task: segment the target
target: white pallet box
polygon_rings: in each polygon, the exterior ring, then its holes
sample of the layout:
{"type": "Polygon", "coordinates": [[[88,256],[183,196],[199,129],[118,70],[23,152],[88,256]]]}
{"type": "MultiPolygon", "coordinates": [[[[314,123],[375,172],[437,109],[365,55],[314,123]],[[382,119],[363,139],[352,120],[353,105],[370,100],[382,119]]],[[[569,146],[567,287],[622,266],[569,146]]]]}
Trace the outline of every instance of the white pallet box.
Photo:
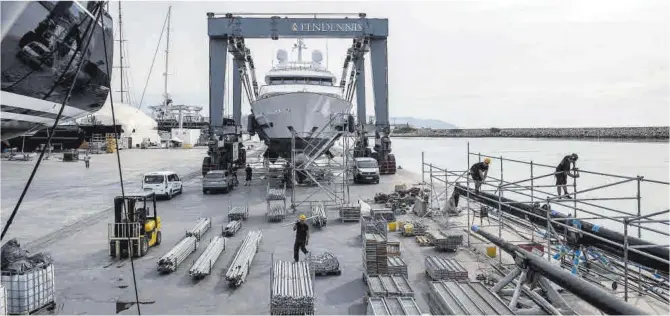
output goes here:
{"type": "Polygon", "coordinates": [[[0,285],[0,315],[7,315],[7,299],[6,291],[5,287],[0,285]]]}
{"type": "Polygon", "coordinates": [[[6,308],[8,314],[28,314],[55,303],[55,285],[54,266],[51,264],[47,266],[35,268],[22,274],[3,272],[1,278],[2,286],[6,288],[6,299],[7,303],[6,308]]]}

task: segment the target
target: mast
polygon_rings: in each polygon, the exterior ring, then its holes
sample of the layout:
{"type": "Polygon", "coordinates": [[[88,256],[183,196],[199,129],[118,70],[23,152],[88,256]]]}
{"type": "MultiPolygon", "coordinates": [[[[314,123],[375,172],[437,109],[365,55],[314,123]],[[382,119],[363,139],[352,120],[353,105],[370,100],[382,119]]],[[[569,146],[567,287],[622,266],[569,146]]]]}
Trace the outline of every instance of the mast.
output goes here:
{"type": "Polygon", "coordinates": [[[302,50],[307,48],[307,47],[304,43],[302,38],[299,38],[298,37],[296,45],[295,43],[293,48],[298,50],[298,62],[302,62],[302,50]]]}
{"type": "Polygon", "coordinates": [[[123,36],[122,15],[121,0],[118,3],[118,20],[119,34],[119,38],[120,66],[119,64],[120,72],[120,97],[121,103],[124,103],[124,48],[123,41],[124,43],[123,36]]]}
{"type": "MultiPolygon", "coordinates": [[[[167,25],[167,30],[166,28],[167,34],[166,38],[165,59],[165,70],[164,77],[165,75],[164,84],[164,104],[166,108],[168,105],[169,101],[168,90],[168,75],[169,53],[170,33],[171,5],[168,10],[167,25]]],[[[165,109],[167,112],[167,108],[165,109]]]]}

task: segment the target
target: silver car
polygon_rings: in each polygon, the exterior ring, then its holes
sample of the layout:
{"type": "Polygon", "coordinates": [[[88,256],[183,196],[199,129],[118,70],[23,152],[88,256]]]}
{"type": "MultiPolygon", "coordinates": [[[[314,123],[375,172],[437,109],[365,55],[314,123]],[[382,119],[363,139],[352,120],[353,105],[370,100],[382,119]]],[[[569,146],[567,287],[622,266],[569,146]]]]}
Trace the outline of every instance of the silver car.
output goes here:
{"type": "Polygon", "coordinates": [[[223,191],[223,193],[227,193],[233,190],[234,186],[234,178],[230,175],[228,171],[222,170],[211,170],[204,176],[202,185],[203,195],[215,191],[223,191]]]}

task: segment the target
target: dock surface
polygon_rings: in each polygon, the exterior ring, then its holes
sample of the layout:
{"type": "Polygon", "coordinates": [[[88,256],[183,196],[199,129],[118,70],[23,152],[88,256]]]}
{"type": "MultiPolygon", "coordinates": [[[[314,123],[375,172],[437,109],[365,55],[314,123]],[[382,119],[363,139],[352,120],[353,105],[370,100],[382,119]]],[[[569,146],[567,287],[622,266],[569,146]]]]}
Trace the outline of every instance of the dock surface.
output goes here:
{"type": "MultiPolygon", "coordinates": [[[[266,184],[264,180],[255,179],[252,186],[238,186],[231,193],[202,195],[201,186],[200,163],[203,152],[196,149],[181,163],[163,167],[180,173],[184,179],[183,193],[168,201],[158,201],[158,211],[162,221],[162,243],[159,247],[150,248],[146,256],[134,260],[137,286],[143,314],[268,314],[270,310],[270,274],[273,260],[292,261],[294,233],[289,225],[300,213],[309,214],[308,205],[301,206],[295,214],[290,213],[282,223],[269,223],[266,218],[266,184]],[[189,268],[205,249],[209,240],[227,224],[229,204],[244,205],[249,201],[249,217],[235,236],[227,237],[226,250],[216,262],[211,275],[195,282],[188,274],[189,268]],[[184,237],[185,233],[202,217],[211,217],[212,227],[202,238],[201,244],[173,274],[161,275],[156,269],[157,261],[184,237]],[[261,229],[263,238],[246,280],[239,288],[231,289],[223,276],[238,247],[250,229],[261,229]],[[186,179],[185,174],[194,174],[186,179]]],[[[54,236],[46,242],[36,243],[40,236],[20,238],[20,243],[31,245],[30,252],[47,251],[54,257],[56,273],[57,314],[137,314],[130,260],[114,260],[109,255],[107,239],[107,224],[112,221],[111,212],[90,219],[75,229],[54,236]]],[[[307,248],[315,253],[327,251],[337,256],[342,273],[338,276],[317,277],[314,284],[316,299],[316,314],[366,314],[366,287],[362,277],[364,270],[361,253],[360,222],[341,222],[336,210],[328,210],[328,226],[319,230],[310,225],[312,235],[307,248]]],[[[429,292],[428,281],[424,266],[425,256],[438,256],[456,260],[468,270],[470,279],[474,281],[477,274],[492,270],[490,262],[500,260],[485,257],[482,253],[483,246],[463,247],[458,252],[438,252],[432,247],[420,247],[414,237],[403,237],[397,232],[389,232],[390,239],[399,241],[401,255],[408,267],[408,278],[421,313],[428,313],[429,309],[425,294],[429,292]]],[[[403,183],[410,187],[418,182],[420,175],[399,169],[395,175],[382,176],[379,184],[350,185],[351,203],[360,199],[371,200],[377,192],[392,192],[395,185],[403,183]]],[[[100,185],[102,191],[110,191],[95,197],[87,197],[81,204],[89,209],[88,213],[101,212],[112,206],[112,198],[120,193],[118,178],[110,178],[108,186],[100,185]]],[[[597,313],[593,308],[575,297],[569,301],[579,313],[588,314],[597,313]]],[[[36,205],[26,205],[21,217],[40,222],[42,214],[34,209],[36,205]]],[[[654,314],[667,314],[667,306],[645,304],[642,308],[654,314]]],[[[148,171],[139,166],[135,173],[124,173],[124,177],[131,178],[148,171]]],[[[84,174],[83,166],[66,165],[83,170],[66,170],[66,174],[84,174]]],[[[105,167],[112,176],[118,177],[115,164],[105,167]]],[[[461,224],[467,221],[463,218],[454,217],[452,223],[461,224]]],[[[511,263],[509,256],[503,254],[502,263],[511,263]]],[[[503,238],[513,239],[512,233],[504,231],[503,238]]],[[[66,212],[67,210],[48,208],[50,212],[66,212]]],[[[65,189],[65,192],[77,192],[75,187],[65,189]]],[[[5,188],[5,173],[3,169],[3,196],[5,188]]],[[[404,214],[401,219],[414,216],[404,214]]],[[[8,205],[3,205],[3,216],[8,205]]],[[[437,223],[432,222],[431,227],[437,227],[437,223]]]]}

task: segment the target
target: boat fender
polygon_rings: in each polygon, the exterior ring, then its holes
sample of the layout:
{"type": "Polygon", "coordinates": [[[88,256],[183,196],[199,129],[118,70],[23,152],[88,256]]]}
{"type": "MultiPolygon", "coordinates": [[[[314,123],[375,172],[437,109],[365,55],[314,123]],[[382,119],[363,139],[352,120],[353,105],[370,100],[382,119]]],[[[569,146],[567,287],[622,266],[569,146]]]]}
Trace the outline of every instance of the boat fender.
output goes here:
{"type": "Polygon", "coordinates": [[[592,226],[592,231],[594,232],[598,232],[600,227],[599,225],[595,224],[592,226]]]}

